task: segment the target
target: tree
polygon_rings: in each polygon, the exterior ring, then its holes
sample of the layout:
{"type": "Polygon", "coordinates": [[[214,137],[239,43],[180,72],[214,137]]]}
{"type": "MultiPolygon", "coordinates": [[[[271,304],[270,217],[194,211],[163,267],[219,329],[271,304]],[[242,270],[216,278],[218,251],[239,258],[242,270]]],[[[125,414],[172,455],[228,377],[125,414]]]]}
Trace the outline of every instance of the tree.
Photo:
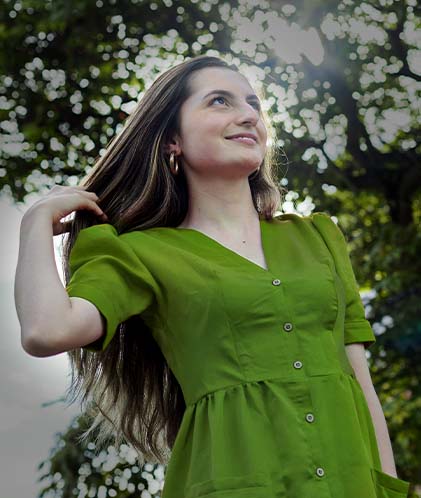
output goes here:
{"type": "Polygon", "coordinates": [[[419,8],[414,0],[352,1],[295,2],[243,0],[223,3],[190,1],[99,0],[95,3],[79,0],[5,2],[0,15],[2,49],[0,87],[1,150],[0,155],[0,189],[20,202],[30,193],[57,183],[75,185],[116,132],[136,101],[158,73],[180,60],[201,53],[220,54],[236,63],[245,74],[254,76],[265,89],[265,104],[275,126],[277,143],[280,147],[279,181],[290,190],[282,207],[308,213],[316,206],[337,216],[347,237],[356,274],[377,341],[369,353],[373,380],[386,413],[400,476],[413,482],[421,481],[416,473],[421,457],[417,442],[420,438],[420,334],[419,285],[421,241],[421,175],[417,160],[419,156],[419,51],[415,35],[419,26],[419,8]]]}
{"type": "Polygon", "coordinates": [[[155,496],[163,487],[165,472],[165,467],[160,464],[145,463],[142,467],[137,464],[135,452],[127,445],[123,443],[117,450],[112,444],[98,452],[94,442],[80,444],[77,439],[81,431],[88,428],[86,415],[82,414],[74,419],[66,432],[56,434],[56,443],[49,458],[41,462],[38,468],[41,474],[39,480],[44,486],[39,496],[41,498],[46,498],[54,496],[68,497],[75,496],[73,491],[78,490],[79,496],[99,496],[107,489],[111,488],[118,492],[118,497],[123,498],[135,495],[140,496],[141,491],[146,490],[150,496],[155,496]]]}

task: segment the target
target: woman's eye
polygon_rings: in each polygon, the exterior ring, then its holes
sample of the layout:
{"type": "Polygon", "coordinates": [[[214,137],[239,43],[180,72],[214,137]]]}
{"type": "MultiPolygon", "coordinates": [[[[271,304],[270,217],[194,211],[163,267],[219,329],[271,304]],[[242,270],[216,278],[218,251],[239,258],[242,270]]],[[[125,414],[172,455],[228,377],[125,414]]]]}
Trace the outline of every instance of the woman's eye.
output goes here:
{"type": "MultiPolygon", "coordinates": [[[[214,98],[213,98],[210,103],[212,104],[217,100],[221,100],[225,102],[227,102],[226,98],[222,96],[218,96],[214,98]]],[[[257,102],[252,102],[251,105],[253,105],[258,112],[262,111],[261,110],[261,105],[257,102]]]]}
{"type": "Polygon", "coordinates": [[[214,98],[211,100],[211,104],[212,103],[217,100],[220,99],[224,101],[226,101],[226,99],[222,96],[218,96],[214,98]]]}

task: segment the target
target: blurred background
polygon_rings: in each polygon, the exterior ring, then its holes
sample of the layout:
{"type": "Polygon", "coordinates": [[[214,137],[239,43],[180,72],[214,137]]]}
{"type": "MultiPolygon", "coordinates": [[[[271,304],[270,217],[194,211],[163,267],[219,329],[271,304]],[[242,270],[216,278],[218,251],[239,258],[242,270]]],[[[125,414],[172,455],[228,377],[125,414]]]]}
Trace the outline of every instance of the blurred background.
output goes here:
{"type": "MultiPolygon", "coordinates": [[[[309,214],[314,210],[325,211],[336,218],[346,237],[367,315],[378,341],[366,352],[375,388],[381,401],[390,432],[399,477],[412,482],[410,497],[421,497],[421,281],[421,166],[419,161],[421,52],[420,10],[415,0],[344,1],[304,1],[132,0],[0,0],[1,65],[0,76],[0,217],[2,238],[0,264],[1,327],[0,360],[1,391],[0,498],[140,496],[146,498],[160,495],[166,468],[156,465],[136,466],[130,449],[123,445],[95,456],[93,443],[77,445],[74,438],[84,421],[79,406],[67,406],[64,397],[69,381],[67,356],[63,354],[48,358],[32,358],[21,349],[19,325],[14,305],[13,288],[18,253],[20,220],[26,209],[55,184],[74,185],[86,174],[154,79],[163,71],[189,57],[201,54],[218,55],[237,65],[253,86],[265,92],[264,106],[274,124],[279,151],[279,183],[290,190],[279,211],[309,214]]],[[[61,236],[54,237],[57,269],[61,275],[61,236]]]]}

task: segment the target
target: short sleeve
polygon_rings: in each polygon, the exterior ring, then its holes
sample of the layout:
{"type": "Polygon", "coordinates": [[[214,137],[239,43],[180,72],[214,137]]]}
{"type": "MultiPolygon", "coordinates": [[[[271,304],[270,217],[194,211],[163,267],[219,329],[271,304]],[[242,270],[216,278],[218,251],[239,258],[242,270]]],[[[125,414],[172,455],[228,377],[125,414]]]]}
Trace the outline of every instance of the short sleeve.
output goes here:
{"type": "Polygon", "coordinates": [[[99,224],[82,229],[78,234],[69,256],[70,279],[66,287],[69,297],[81,297],[93,303],[104,317],[106,321],[106,333],[97,340],[81,348],[91,351],[104,351],[113,337],[119,324],[123,322],[133,315],[138,315],[148,309],[154,299],[154,283],[153,278],[129,244],[117,232],[116,228],[110,224],[99,224]]]}
{"type": "Polygon", "coordinates": [[[365,317],[364,307],[359,292],[359,287],[354,272],[348,251],[347,244],[344,234],[327,213],[321,212],[317,212],[309,216],[312,222],[324,240],[333,258],[337,273],[343,284],[345,292],[346,307],[345,316],[344,343],[347,344],[358,342],[363,342],[366,349],[376,342],[375,336],[369,322],[365,317]]]}

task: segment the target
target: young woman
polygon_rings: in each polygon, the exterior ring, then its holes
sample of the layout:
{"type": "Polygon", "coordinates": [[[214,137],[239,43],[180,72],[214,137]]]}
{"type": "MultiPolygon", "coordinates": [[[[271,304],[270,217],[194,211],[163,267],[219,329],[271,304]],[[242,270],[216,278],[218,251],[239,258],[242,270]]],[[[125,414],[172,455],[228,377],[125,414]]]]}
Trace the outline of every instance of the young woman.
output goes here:
{"type": "Polygon", "coordinates": [[[94,419],[89,432],[99,425],[103,439],[113,435],[118,445],[125,437],[145,460],[168,464],[162,498],[395,498],[407,496],[409,483],[397,477],[387,426],[366,365],[365,349],[376,341],[365,315],[343,234],[326,213],[273,215],[283,198],[274,173],[273,149],[266,146],[271,129],[252,86],[237,68],[216,57],[200,56],[179,64],[158,77],[80,187],[55,187],[41,200],[24,215],[15,287],[16,306],[21,325],[23,349],[33,356],[44,357],[67,351],[71,360],[74,393],[80,391],[94,419]],[[66,288],[62,285],[55,267],[52,236],[70,231],[64,253],[66,288]],[[73,222],[59,221],[76,210],[73,222]]]}

